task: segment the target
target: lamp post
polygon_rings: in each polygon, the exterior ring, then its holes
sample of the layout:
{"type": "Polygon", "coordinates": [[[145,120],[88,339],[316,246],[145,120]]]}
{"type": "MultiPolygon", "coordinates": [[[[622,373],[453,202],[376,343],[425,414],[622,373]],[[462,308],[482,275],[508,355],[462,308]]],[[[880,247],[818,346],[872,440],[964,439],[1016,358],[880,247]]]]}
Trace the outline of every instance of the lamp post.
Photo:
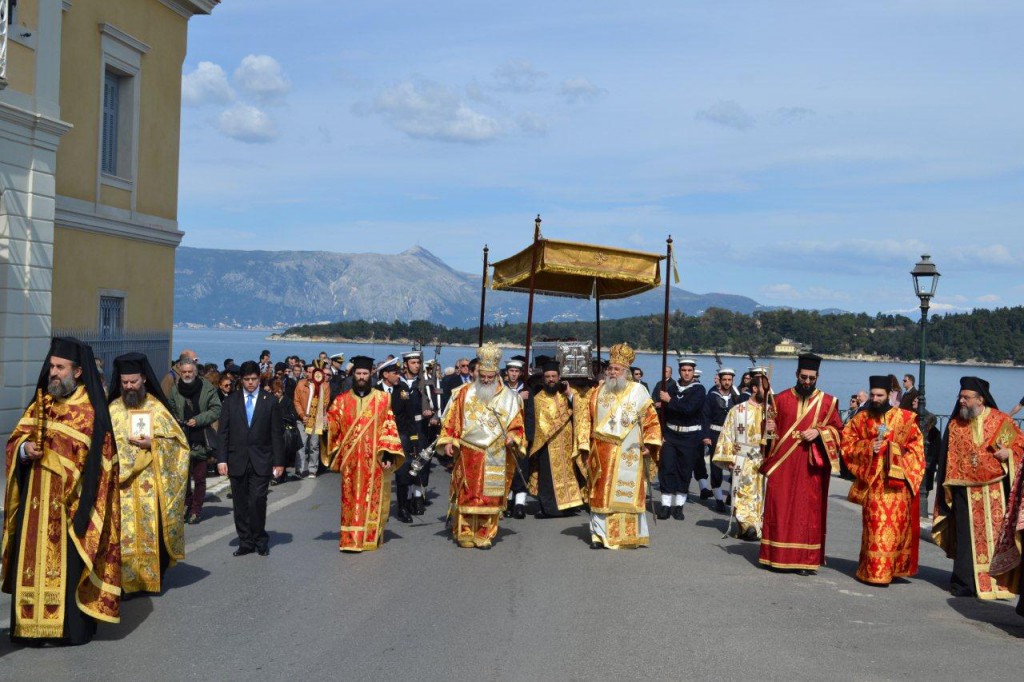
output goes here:
{"type": "MultiPolygon", "coordinates": [[[[926,323],[931,300],[935,294],[940,273],[928,254],[922,254],[921,259],[910,273],[913,279],[915,292],[920,301],[921,316],[920,320],[921,336],[921,347],[919,373],[918,406],[919,425],[924,433],[924,425],[926,401],[925,393],[926,347],[926,323]]],[[[922,479],[921,496],[922,514],[927,515],[927,496],[922,479]]]]}

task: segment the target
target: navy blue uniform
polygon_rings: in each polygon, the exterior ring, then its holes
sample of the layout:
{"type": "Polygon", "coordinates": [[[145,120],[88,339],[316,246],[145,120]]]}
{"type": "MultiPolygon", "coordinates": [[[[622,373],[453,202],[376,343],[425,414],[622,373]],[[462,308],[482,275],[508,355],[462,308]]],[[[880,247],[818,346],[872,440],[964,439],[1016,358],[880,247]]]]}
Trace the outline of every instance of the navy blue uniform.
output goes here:
{"type": "MultiPolygon", "coordinates": [[[[728,412],[735,405],[745,401],[748,396],[738,395],[733,390],[724,395],[717,386],[707,393],[703,408],[703,432],[702,439],[710,439],[709,453],[713,456],[720,434],[728,412]]],[[[710,471],[711,487],[715,489],[722,487],[723,471],[720,467],[712,466],[710,471]]],[[[708,476],[706,464],[703,468],[704,477],[708,476]]],[[[703,477],[698,475],[699,480],[703,477]]]]}
{"type": "Polygon", "coordinates": [[[663,431],[663,444],[660,456],[659,473],[659,486],[662,494],[686,494],[696,466],[703,457],[702,433],[703,429],[703,410],[706,394],[704,387],[695,381],[685,386],[676,386],[675,392],[668,391],[672,397],[665,407],[665,427],[663,431]]]}

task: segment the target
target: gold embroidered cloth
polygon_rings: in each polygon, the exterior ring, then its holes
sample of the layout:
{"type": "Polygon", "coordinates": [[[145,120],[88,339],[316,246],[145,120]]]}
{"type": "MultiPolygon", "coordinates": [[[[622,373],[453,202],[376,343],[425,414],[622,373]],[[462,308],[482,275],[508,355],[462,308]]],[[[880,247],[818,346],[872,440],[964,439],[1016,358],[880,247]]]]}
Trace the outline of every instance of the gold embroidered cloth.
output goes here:
{"type": "Polygon", "coordinates": [[[879,420],[868,411],[859,412],[845,425],[842,438],[843,459],[855,480],[848,495],[849,501],[862,505],[862,539],[857,578],[867,583],[888,584],[896,577],[910,577],[917,573],[920,529],[917,495],[924,475],[925,465],[923,438],[917,423],[917,415],[907,410],[892,407],[879,420]],[[886,427],[879,452],[872,452],[882,424],[886,427]]]}
{"type": "MultiPolygon", "coordinates": [[[[586,480],[586,468],[580,452],[589,449],[584,429],[579,429],[579,423],[588,421],[586,415],[573,416],[575,412],[585,412],[588,404],[577,398],[571,405],[566,394],[559,392],[552,394],[540,390],[533,396],[534,438],[530,450],[530,457],[534,459],[542,448],[547,448],[548,460],[557,508],[561,510],[582,506],[586,499],[586,494],[579,484],[576,474],[577,469],[586,480]]],[[[538,495],[538,473],[534,466],[529,481],[529,492],[534,496],[538,495]]]]}
{"type": "Polygon", "coordinates": [[[147,395],[145,402],[135,410],[147,411],[151,414],[152,434],[152,449],[145,450],[129,443],[130,415],[122,399],[116,399],[109,407],[117,448],[120,472],[122,587],[124,592],[161,592],[160,550],[161,542],[169,557],[168,568],[184,558],[184,503],[190,460],[186,436],[169,411],[153,396],[147,395]]]}
{"type": "Polygon", "coordinates": [[[991,408],[986,409],[974,420],[952,419],[949,424],[945,475],[942,492],[945,504],[941,508],[936,499],[932,528],[933,541],[951,558],[956,556],[957,542],[969,542],[971,546],[976,591],[979,598],[985,600],[1010,598],[1013,594],[1007,586],[1016,578],[1016,573],[1000,576],[999,582],[994,579],[989,570],[1006,512],[1004,480],[1012,487],[1024,456],[1024,435],[1009,415],[991,408]],[[953,497],[953,487],[964,487],[966,492],[970,532],[967,538],[957,537],[953,497]],[[1013,452],[1008,462],[999,462],[993,454],[1003,447],[1009,448],[1013,452]]]}
{"type": "Polygon", "coordinates": [[[499,513],[504,507],[515,469],[515,458],[524,449],[525,438],[521,399],[518,393],[499,383],[495,396],[487,404],[478,398],[475,385],[467,384],[460,390],[453,393],[445,412],[436,446],[439,450],[449,443],[455,447],[455,464],[452,474],[449,497],[451,511],[455,521],[453,529],[456,541],[463,545],[488,546],[497,533],[499,513]],[[511,445],[506,446],[505,432],[513,439],[511,445]]]}
{"type": "Polygon", "coordinates": [[[76,601],[79,609],[93,618],[108,622],[118,622],[121,590],[120,529],[120,507],[117,487],[118,465],[113,441],[109,436],[103,447],[103,459],[96,500],[89,525],[82,536],[75,534],[72,522],[80,500],[79,483],[87,458],[92,436],[94,413],[84,387],[80,387],[65,400],[53,401],[47,396],[44,404],[47,426],[43,459],[16,465],[19,447],[35,432],[35,404],[29,407],[10,436],[6,449],[6,484],[2,554],[2,590],[11,595],[15,605],[12,632],[15,636],[30,638],[58,638],[62,636],[65,616],[65,589],[68,579],[77,582],[76,601]],[[65,554],[69,537],[86,567],[80,575],[67,575],[65,554]],[[20,490],[15,466],[30,466],[25,492],[20,490]],[[20,529],[15,525],[23,494],[27,504],[20,529]],[[15,540],[18,544],[18,566],[11,566],[15,540]]]}
{"type": "Polygon", "coordinates": [[[754,528],[758,536],[761,537],[764,495],[764,477],[759,473],[762,460],[761,443],[761,423],[765,407],[749,400],[732,407],[728,412],[712,458],[713,463],[725,469],[732,468],[732,503],[741,534],[749,528],[754,528]]]}
{"type": "Polygon", "coordinates": [[[324,464],[341,475],[341,520],[339,546],[340,551],[361,552],[375,550],[380,546],[389,514],[393,474],[405,459],[393,413],[390,408],[390,395],[375,389],[362,399],[351,390],[337,396],[327,413],[328,448],[320,454],[324,464]],[[395,459],[392,467],[384,470],[381,459],[387,453],[395,459]]]}

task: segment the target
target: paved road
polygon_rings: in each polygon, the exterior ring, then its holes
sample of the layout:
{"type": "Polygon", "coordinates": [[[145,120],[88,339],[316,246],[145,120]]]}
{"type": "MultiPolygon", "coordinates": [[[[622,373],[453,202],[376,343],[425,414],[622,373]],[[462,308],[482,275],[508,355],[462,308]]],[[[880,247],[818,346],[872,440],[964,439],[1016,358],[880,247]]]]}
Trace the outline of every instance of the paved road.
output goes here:
{"type": "MultiPolygon", "coordinates": [[[[127,600],[119,626],[102,625],[96,642],[76,649],[15,649],[0,632],[0,678],[74,680],[274,680],[312,676],[324,679],[416,680],[655,679],[775,680],[1018,679],[1024,657],[1024,623],[1008,604],[951,598],[944,590],[951,564],[931,543],[922,544],[921,571],[915,579],[883,589],[854,581],[860,533],[859,510],[845,501],[846,483],[834,478],[829,520],[829,565],[813,578],[773,573],[756,567],[757,545],[721,539],[725,518],[700,505],[689,505],[686,521],[660,521],[649,550],[591,551],[584,518],[505,521],[492,551],[456,549],[445,532],[443,503],[436,499],[420,522],[407,526],[392,520],[384,547],[375,553],[347,555],[337,552],[338,477],[329,475],[275,487],[270,497],[271,556],[234,558],[229,499],[209,503],[211,518],[188,530],[188,560],[170,571],[164,595],[127,600]]],[[[1,595],[0,622],[6,627],[10,596],[1,595]]],[[[435,474],[435,490],[447,485],[446,477],[435,474]]]]}

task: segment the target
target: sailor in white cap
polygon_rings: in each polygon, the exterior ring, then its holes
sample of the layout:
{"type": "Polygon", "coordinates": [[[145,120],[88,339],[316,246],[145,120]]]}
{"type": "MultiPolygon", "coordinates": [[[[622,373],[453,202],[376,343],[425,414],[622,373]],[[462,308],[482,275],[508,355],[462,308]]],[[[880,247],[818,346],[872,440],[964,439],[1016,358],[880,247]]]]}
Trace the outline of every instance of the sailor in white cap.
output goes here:
{"type": "Polygon", "coordinates": [[[689,485],[698,462],[702,460],[702,413],[706,392],[704,388],[694,377],[696,360],[682,356],[679,360],[679,379],[673,395],[662,389],[657,396],[664,408],[663,444],[659,464],[659,485],[661,492],[661,507],[658,513],[658,519],[666,519],[671,515],[674,519],[683,520],[689,485]]]}
{"type": "MultiPolygon", "coordinates": [[[[735,371],[729,368],[722,367],[717,371],[718,384],[707,393],[703,409],[704,423],[703,442],[709,454],[713,456],[717,443],[730,408],[746,399],[742,395],[738,397],[733,390],[735,371]]],[[[713,465],[710,469],[710,486],[715,499],[714,505],[716,510],[723,513],[728,509],[725,493],[723,491],[723,470],[713,465]]]]}

